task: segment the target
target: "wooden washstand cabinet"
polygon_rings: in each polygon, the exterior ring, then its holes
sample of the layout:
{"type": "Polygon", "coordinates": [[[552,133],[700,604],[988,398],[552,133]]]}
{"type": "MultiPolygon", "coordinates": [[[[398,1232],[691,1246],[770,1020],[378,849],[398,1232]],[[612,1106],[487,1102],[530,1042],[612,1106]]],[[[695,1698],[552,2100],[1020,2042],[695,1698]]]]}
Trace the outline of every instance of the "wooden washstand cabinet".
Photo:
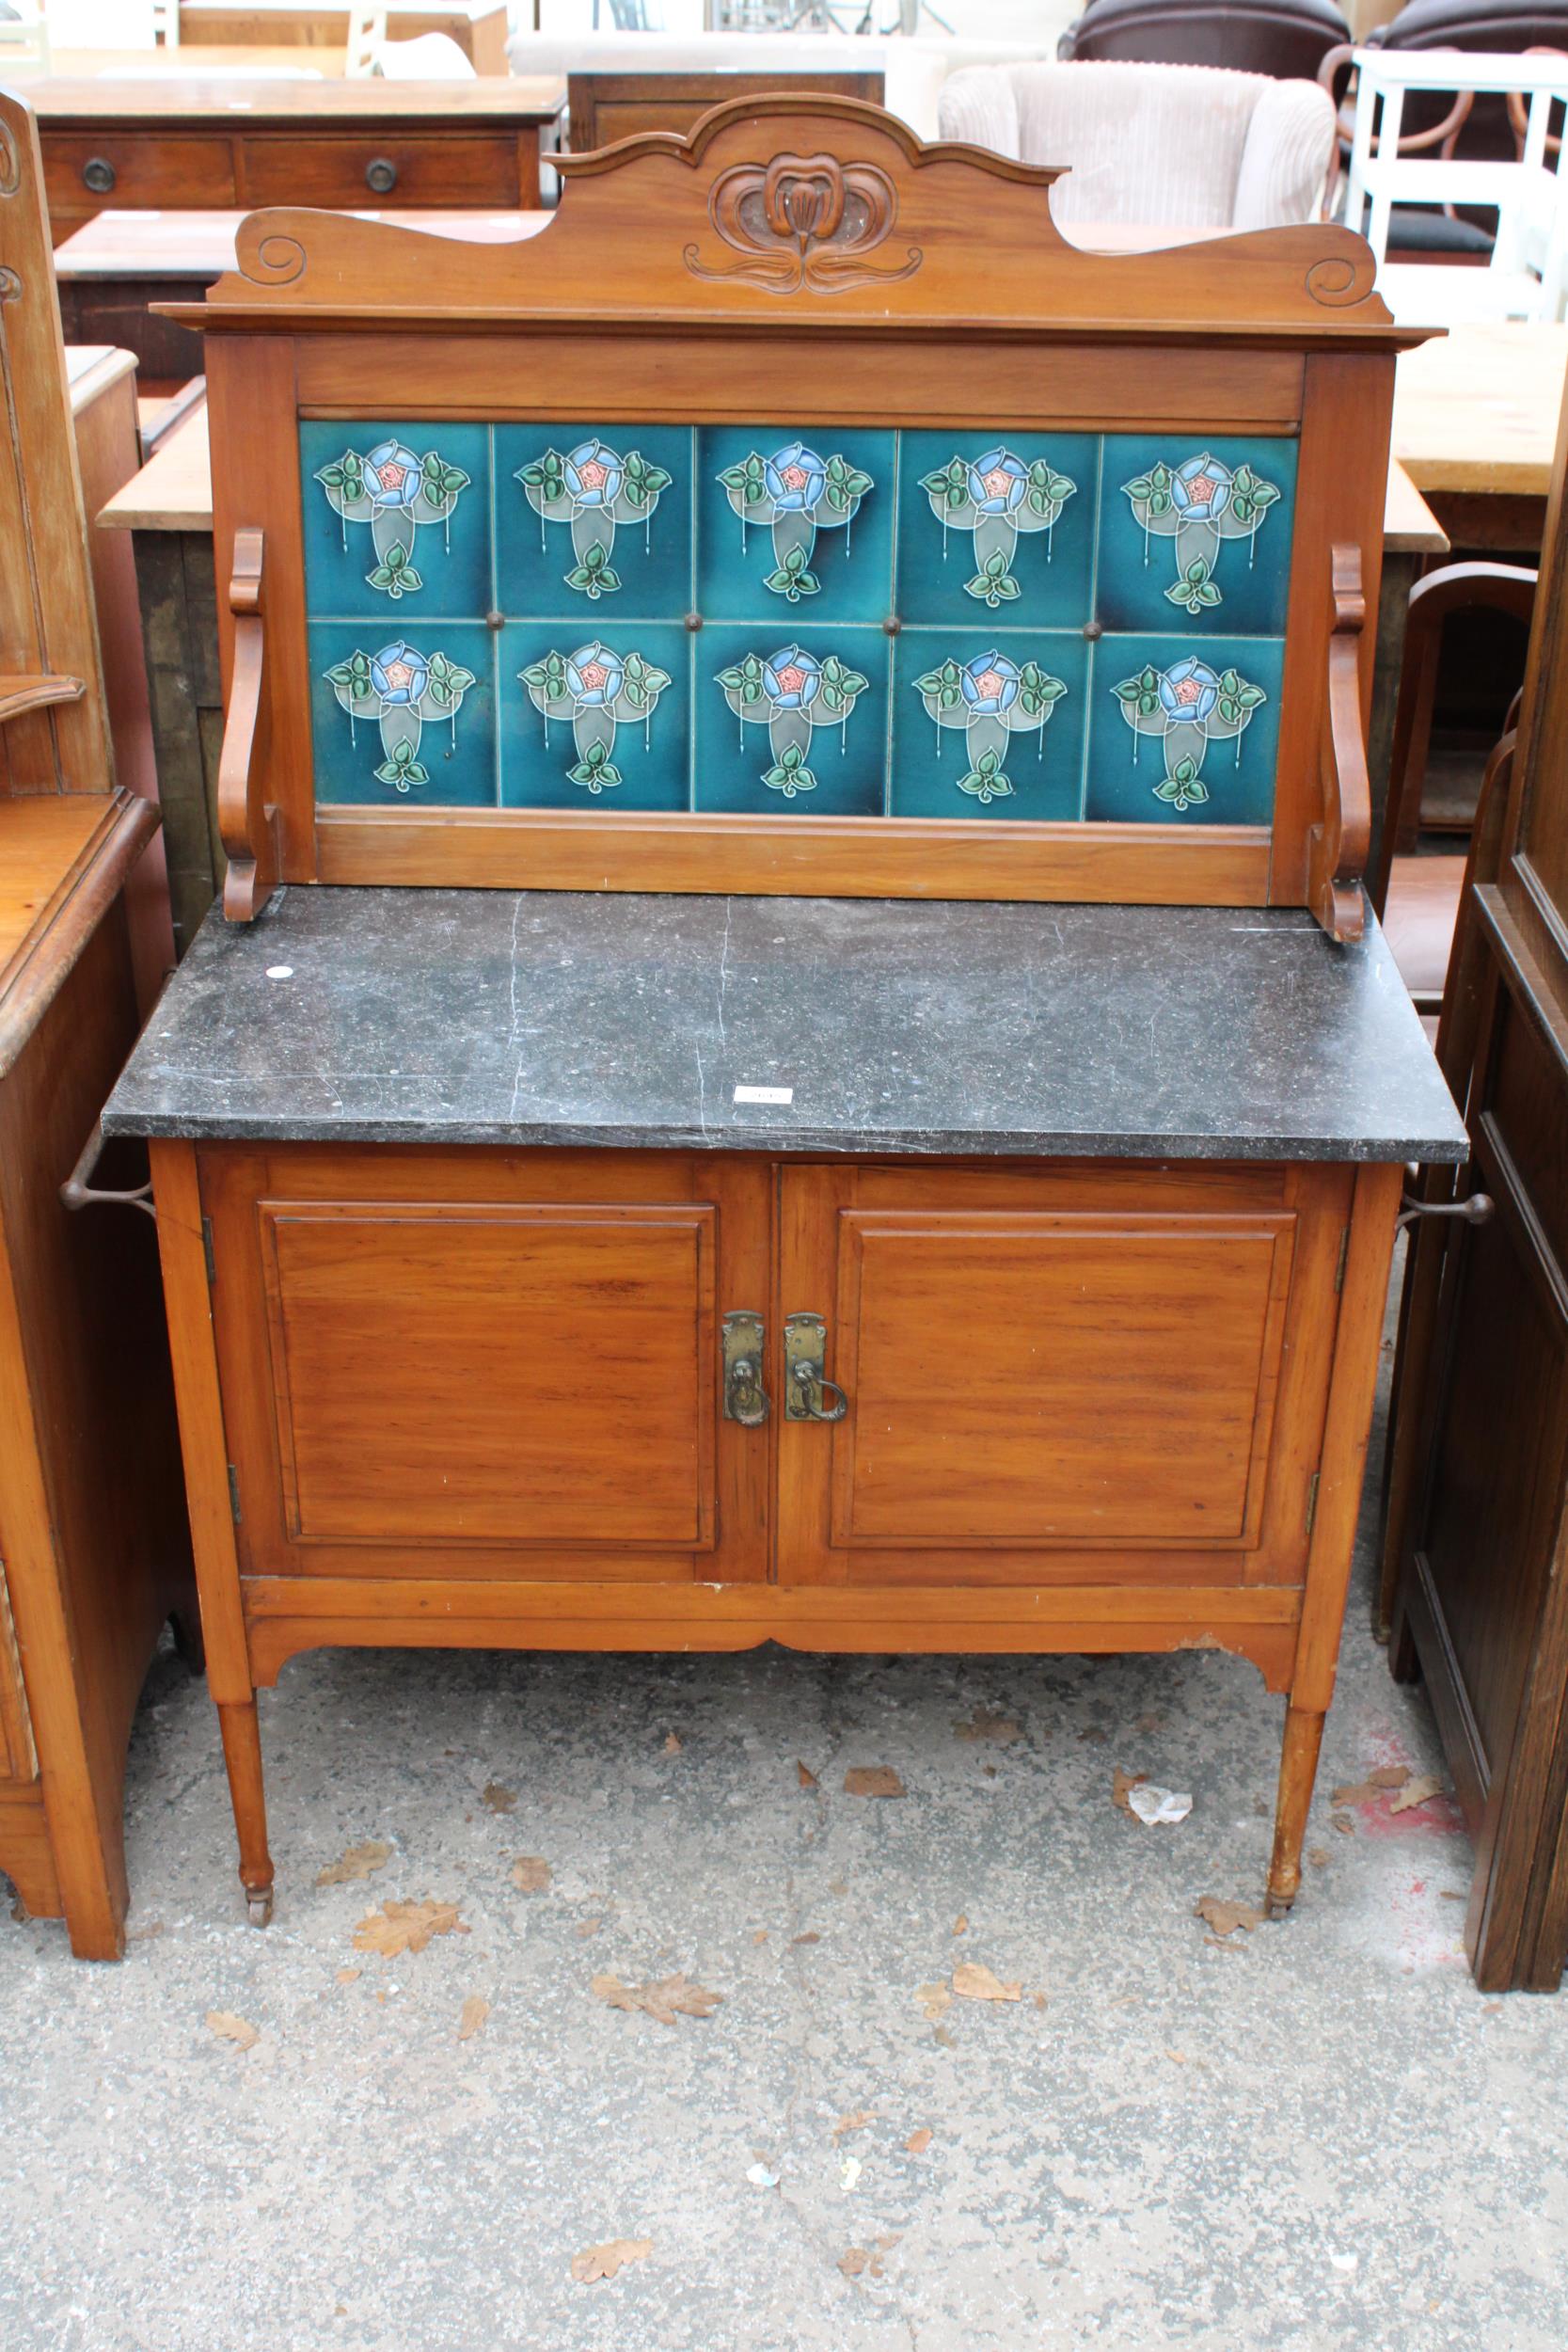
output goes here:
{"type": "Polygon", "coordinates": [[[1252,1661],[1288,1702],[1270,1902],[1290,1904],[1341,1623],[1402,1162],[1454,1160],[1464,1135],[1363,898],[1364,753],[1396,329],[1359,239],[1317,226],[1115,260],[1074,250],[1052,228],[1048,172],[915,138],[876,108],[807,97],[721,106],[697,128],[571,159],[559,217],[527,246],[459,249],[403,230],[293,212],[257,216],[203,309],[226,635],[225,890],[113,1097],[109,1131],[150,1137],[209,1656],[253,1917],[272,1902],[256,1692],[320,1644],[1104,1652],[1219,1646],[1252,1661]]]}

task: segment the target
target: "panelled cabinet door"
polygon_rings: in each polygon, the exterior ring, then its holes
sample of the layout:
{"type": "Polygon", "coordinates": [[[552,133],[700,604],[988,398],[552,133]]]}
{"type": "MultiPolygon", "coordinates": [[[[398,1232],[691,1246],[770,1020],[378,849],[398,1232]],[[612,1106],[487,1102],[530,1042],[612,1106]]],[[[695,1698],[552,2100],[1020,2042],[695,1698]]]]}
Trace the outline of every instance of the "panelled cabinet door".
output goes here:
{"type": "Polygon", "coordinates": [[[722,1418],[719,1319],[730,1304],[760,1309],[766,1300],[766,1180],[730,1165],[664,1156],[309,1151],[283,1152],[214,1152],[202,1156],[202,1200],[214,1226],[214,1305],[245,1573],[721,1579],[762,1573],[767,1438],[722,1418]]]}
{"type": "Polygon", "coordinates": [[[1305,1572],[1311,1484],[1321,1440],[1350,1176],[1339,1169],[1176,1168],[1034,1171],[809,1168],[784,1173],[780,1309],[818,1312],[827,1320],[826,1371],[848,1399],[842,1421],[781,1422],[779,1575],[801,1582],[1075,1581],[1299,1582],[1305,1572]]]}

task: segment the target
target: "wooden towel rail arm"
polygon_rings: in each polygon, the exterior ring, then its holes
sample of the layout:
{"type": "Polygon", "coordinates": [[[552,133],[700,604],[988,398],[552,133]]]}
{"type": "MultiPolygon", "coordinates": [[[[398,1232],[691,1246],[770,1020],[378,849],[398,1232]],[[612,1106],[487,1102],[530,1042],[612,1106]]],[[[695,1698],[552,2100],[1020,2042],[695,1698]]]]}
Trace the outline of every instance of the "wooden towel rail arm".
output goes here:
{"type": "Polygon", "coordinates": [[[1323,816],[1308,834],[1308,906],[1328,936],[1342,945],[1361,939],[1365,925],[1366,904],[1363,882],[1370,847],[1370,800],[1360,684],[1359,651],[1366,617],[1359,547],[1336,543],[1331,551],[1332,628],[1328,645],[1326,713],[1322,740],[1323,816]]]}
{"type": "Polygon", "coordinates": [[[223,898],[224,916],[232,921],[250,921],[262,910],[281,870],[277,806],[264,799],[270,737],[264,614],[264,533],[249,526],[235,532],[229,607],[234,620],[233,661],[219,765],[217,804],[220,835],[228,862],[223,898]]]}

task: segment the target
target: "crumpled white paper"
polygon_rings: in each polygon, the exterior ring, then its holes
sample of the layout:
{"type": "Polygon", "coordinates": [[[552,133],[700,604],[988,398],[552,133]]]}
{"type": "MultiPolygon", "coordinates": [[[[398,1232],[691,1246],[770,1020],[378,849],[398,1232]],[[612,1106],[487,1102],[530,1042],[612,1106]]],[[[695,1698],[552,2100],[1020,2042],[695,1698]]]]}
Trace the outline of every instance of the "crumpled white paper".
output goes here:
{"type": "Polygon", "coordinates": [[[1127,1791],[1127,1802],[1132,1811],[1148,1825],[1177,1824],[1186,1819],[1192,1810],[1193,1799],[1190,1793],[1176,1792],[1144,1781],[1132,1787],[1127,1791]]]}

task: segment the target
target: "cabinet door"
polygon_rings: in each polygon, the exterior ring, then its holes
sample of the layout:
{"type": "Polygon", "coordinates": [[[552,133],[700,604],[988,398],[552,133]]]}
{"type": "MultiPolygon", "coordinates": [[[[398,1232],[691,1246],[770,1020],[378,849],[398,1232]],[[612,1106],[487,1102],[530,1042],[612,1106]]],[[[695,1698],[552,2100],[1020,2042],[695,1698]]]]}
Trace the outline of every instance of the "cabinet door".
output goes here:
{"type": "Polygon", "coordinates": [[[1305,1573],[1311,1485],[1322,1432],[1349,1178],[1339,1169],[1094,1168],[1030,1172],[810,1168],[784,1175],[779,1310],[822,1313],[829,1323],[827,1370],[849,1399],[836,1425],[785,1420],[781,1428],[780,1576],[800,1581],[1297,1582],[1305,1573]]]}
{"type": "Polygon", "coordinates": [[[767,1179],[715,1162],[669,1156],[333,1152],[296,1147],[266,1153],[223,1151],[203,1155],[202,1194],[214,1225],[214,1314],[245,1573],[613,1578],[743,1577],[763,1572],[767,1436],[721,1418],[719,1317],[727,1307],[762,1308],[767,1271],[767,1179]]]}

